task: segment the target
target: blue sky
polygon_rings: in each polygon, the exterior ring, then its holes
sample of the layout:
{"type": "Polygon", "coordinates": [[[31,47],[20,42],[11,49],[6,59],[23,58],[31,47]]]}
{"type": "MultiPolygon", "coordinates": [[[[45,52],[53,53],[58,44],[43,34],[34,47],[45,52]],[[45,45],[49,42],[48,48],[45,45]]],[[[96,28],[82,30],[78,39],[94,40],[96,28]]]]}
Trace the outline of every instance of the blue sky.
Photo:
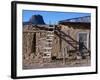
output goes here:
{"type": "Polygon", "coordinates": [[[23,10],[23,15],[22,13],[23,18],[23,22],[26,22],[30,20],[28,19],[30,19],[32,15],[38,14],[42,15],[45,23],[48,24],[57,24],[57,22],[63,20],[73,18],[85,16],[89,16],[92,14],[88,13],[84,13],[72,12],[60,12],[46,11],[41,11],[27,10],[23,10]]]}

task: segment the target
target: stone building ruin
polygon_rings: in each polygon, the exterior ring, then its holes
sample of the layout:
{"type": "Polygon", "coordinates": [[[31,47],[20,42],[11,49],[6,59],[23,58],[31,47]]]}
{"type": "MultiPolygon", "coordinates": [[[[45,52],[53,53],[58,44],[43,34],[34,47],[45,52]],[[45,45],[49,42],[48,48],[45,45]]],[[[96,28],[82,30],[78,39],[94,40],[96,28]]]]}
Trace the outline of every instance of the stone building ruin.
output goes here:
{"type": "Polygon", "coordinates": [[[62,60],[65,64],[66,59],[82,59],[87,58],[91,56],[90,53],[91,48],[90,45],[90,37],[91,31],[90,26],[90,17],[88,16],[83,17],[79,18],[71,19],[60,21],[59,20],[59,24],[55,25],[50,25],[44,24],[46,23],[42,20],[42,16],[38,21],[37,17],[38,19],[40,15],[34,16],[33,15],[31,19],[30,20],[31,22],[24,22],[23,25],[23,64],[31,64],[38,63],[42,64],[45,63],[49,63],[53,60],[62,60]],[[79,43],[80,37],[83,44],[83,52],[82,56],[79,50],[79,43]],[[35,22],[32,22],[33,21],[31,20],[35,20],[35,22]]]}

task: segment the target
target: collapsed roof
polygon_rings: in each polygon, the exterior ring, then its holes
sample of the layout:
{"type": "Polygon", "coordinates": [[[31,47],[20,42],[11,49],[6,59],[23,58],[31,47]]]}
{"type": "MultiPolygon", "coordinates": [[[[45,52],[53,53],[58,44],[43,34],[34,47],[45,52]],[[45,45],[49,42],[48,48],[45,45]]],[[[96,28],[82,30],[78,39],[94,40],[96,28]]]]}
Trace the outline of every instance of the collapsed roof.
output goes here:
{"type": "Polygon", "coordinates": [[[91,17],[89,16],[84,16],[82,17],[81,17],[69,19],[59,21],[59,24],[66,25],[68,25],[70,27],[77,28],[90,29],[91,21],[91,17]]]}

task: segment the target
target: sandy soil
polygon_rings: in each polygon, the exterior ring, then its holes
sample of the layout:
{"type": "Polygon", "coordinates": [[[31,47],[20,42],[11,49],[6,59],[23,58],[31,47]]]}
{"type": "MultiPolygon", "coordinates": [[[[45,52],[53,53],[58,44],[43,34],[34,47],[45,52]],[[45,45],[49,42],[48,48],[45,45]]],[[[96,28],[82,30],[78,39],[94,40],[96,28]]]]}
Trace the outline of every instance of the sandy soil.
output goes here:
{"type": "Polygon", "coordinates": [[[54,68],[67,67],[79,67],[90,66],[91,65],[90,61],[91,63],[90,59],[83,59],[79,60],[64,60],[66,61],[60,60],[56,60],[46,63],[48,62],[44,62],[36,63],[37,62],[28,64],[23,64],[23,69],[27,69],[25,70],[29,69],[33,69],[46,68],[54,68]]]}

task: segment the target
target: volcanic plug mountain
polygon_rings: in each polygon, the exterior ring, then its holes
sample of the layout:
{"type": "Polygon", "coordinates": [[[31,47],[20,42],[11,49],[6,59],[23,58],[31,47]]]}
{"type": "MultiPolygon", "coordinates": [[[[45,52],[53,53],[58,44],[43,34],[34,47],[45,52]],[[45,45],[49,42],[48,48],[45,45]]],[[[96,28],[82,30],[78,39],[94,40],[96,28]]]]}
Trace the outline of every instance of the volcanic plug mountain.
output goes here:
{"type": "Polygon", "coordinates": [[[32,15],[32,16],[28,22],[23,22],[24,25],[31,24],[37,24],[44,25],[45,23],[42,16],[40,15],[32,15]]]}

